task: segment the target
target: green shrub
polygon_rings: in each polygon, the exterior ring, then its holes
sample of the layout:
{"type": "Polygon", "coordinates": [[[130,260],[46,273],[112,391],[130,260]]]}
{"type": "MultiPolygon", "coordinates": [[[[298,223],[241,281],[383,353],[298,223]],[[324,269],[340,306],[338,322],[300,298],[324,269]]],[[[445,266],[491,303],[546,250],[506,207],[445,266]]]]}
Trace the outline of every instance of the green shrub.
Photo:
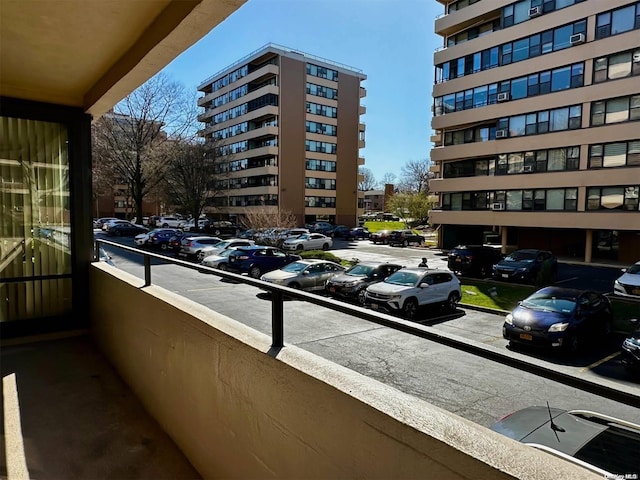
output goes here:
{"type": "Polygon", "coordinates": [[[338,257],[328,251],[318,250],[310,250],[306,251],[294,252],[299,255],[304,259],[310,258],[326,260],[334,262],[340,264],[342,260],[338,257]]]}

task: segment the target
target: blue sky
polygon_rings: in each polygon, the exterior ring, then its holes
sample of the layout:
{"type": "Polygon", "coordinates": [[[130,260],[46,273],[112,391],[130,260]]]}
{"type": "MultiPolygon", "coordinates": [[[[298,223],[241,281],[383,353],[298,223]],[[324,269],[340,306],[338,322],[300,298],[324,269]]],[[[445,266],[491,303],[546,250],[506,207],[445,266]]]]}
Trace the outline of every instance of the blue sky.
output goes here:
{"type": "Polygon", "coordinates": [[[361,100],[368,112],[360,118],[366,125],[366,147],[359,152],[366,160],[365,167],[370,169],[378,181],[387,172],[400,175],[401,168],[407,161],[428,159],[430,149],[431,93],[433,82],[433,54],[442,41],[433,33],[434,17],[443,13],[443,6],[434,0],[248,0],[244,5],[206,36],[163,69],[171,78],[195,90],[203,80],[268,43],[273,43],[354,67],[363,71],[367,78],[362,84],[367,90],[367,96],[361,100]]]}

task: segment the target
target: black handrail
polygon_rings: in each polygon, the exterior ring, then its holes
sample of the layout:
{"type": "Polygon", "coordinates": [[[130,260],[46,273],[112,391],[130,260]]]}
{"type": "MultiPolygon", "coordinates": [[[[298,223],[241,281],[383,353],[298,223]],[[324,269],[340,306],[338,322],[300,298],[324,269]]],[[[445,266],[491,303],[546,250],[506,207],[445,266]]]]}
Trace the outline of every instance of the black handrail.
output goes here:
{"type": "Polygon", "coordinates": [[[636,407],[640,407],[640,391],[636,394],[611,387],[569,374],[557,371],[549,367],[510,356],[505,354],[493,347],[479,343],[471,343],[467,339],[435,330],[427,326],[382,313],[372,311],[368,309],[293,288],[273,284],[249,277],[190,262],[100,239],[95,239],[95,259],[99,258],[98,254],[101,243],[144,256],[145,272],[145,286],[151,285],[151,259],[155,258],[165,263],[177,264],[194,270],[203,271],[237,282],[255,286],[270,293],[272,304],[272,349],[284,348],[284,310],[283,303],[285,297],[307,302],[420,337],[489,360],[573,387],[617,402],[636,407]]]}

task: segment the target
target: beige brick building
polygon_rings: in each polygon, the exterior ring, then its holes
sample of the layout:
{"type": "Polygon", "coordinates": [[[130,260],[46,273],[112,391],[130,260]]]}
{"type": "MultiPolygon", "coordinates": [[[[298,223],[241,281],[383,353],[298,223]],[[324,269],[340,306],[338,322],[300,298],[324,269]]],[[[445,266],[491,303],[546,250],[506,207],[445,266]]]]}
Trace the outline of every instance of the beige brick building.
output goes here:
{"type": "Polygon", "coordinates": [[[500,238],[504,249],[529,247],[550,249],[559,256],[571,256],[591,263],[603,259],[630,263],[640,259],[640,207],[640,2],[628,0],[527,0],[515,2],[496,0],[441,2],[446,14],[435,20],[435,32],[443,38],[443,47],[434,53],[435,75],[431,155],[438,178],[431,182],[431,189],[440,195],[440,207],[430,217],[440,228],[440,244],[447,249],[460,243],[479,243],[491,232],[500,238]]]}
{"type": "Polygon", "coordinates": [[[226,193],[214,198],[212,207],[240,220],[251,209],[266,208],[272,210],[280,209],[294,214],[300,225],[322,219],[355,226],[364,195],[358,192],[358,166],[365,163],[358,150],[365,146],[365,127],[360,118],[366,111],[360,100],[367,94],[361,83],[367,77],[359,70],[270,43],[202,82],[199,88],[203,95],[197,103],[206,110],[198,118],[206,125],[200,134],[220,145],[223,160],[219,168],[224,177],[218,187],[226,193]]]}

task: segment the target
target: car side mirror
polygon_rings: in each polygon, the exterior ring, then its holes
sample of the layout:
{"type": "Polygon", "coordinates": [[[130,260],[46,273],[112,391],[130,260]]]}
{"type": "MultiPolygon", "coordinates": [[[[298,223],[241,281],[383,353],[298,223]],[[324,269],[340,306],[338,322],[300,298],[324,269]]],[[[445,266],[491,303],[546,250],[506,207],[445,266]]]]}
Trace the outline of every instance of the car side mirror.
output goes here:
{"type": "Polygon", "coordinates": [[[428,288],[430,285],[428,283],[424,282],[419,285],[420,288],[428,288]]]}
{"type": "Polygon", "coordinates": [[[302,275],[307,275],[310,273],[308,271],[304,271],[303,270],[302,275]]]}
{"type": "Polygon", "coordinates": [[[628,268],[621,268],[621,270],[620,268],[621,272],[626,273],[627,269],[628,268]]]}

